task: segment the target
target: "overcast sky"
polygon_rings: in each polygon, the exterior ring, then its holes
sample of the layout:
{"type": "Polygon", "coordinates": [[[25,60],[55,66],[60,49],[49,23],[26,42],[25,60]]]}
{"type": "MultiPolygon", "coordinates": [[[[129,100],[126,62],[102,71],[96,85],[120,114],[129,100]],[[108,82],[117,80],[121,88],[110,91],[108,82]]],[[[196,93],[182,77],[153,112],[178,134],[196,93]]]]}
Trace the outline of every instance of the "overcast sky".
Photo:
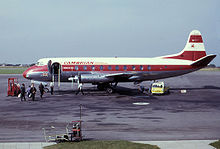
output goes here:
{"type": "Polygon", "coordinates": [[[193,29],[197,29],[201,31],[205,45],[207,54],[216,54],[218,55],[212,63],[220,66],[220,10],[219,8],[220,4],[219,0],[0,0],[0,63],[32,63],[43,57],[110,57],[118,56],[119,57],[151,57],[172,54],[180,52],[184,47],[189,34],[193,29]]]}

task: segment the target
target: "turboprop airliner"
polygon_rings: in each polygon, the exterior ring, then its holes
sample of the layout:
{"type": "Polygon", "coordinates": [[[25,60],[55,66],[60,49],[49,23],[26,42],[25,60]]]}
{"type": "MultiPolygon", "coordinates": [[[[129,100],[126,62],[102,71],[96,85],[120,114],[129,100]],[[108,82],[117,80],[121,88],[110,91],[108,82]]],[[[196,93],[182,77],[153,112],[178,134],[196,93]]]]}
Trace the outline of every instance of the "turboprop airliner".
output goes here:
{"type": "Polygon", "coordinates": [[[113,91],[113,85],[116,86],[118,82],[130,82],[139,83],[145,81],[155,80],[182,75],[195,71],[207,66],[216,56],[212,54],[207,56],[204,46],[203,40],[201,34],[198,30],[193,30],[189,35],[187,42],[184,49],[179,53],[175,54],[151,58],[120,58],[116,57],[110,58],[84,57],[86,58],[71,57],[59,58],[43,58],[39,60],[35,65],[27,69],[23,74],[24,78],[36,81],[49,82],[69,82],[88,83],[92,83],[93,85],[97,85],[98,90],[105,90],[110,93],[113,91]]]}

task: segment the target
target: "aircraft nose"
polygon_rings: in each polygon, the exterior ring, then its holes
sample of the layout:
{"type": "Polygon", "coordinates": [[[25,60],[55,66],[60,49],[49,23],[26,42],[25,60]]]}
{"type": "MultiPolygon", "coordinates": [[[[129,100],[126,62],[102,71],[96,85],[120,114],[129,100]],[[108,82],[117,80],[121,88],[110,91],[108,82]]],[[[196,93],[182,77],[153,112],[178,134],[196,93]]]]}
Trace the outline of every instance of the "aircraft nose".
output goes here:
{"type": "Polygon", "coordinates": [[[23,77],[27,79],[30,79],[31,77],[31,72],[33,71],[33,67],[31,67],[29,68],[23,72],[23,77]]]}
{"type": "Polygon", "coordinates": [[[23,77],[27,79],[27,74],[29,70],[28,69],[23,72],[23,77]]]}

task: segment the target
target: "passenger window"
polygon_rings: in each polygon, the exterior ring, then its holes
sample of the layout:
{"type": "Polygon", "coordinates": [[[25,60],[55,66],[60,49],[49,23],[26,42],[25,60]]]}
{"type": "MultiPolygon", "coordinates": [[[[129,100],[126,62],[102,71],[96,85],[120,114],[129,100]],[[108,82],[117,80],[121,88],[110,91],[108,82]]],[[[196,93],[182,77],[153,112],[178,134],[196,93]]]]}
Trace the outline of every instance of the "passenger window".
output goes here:
{"type": "Polygon", "coordinates": [[[108,70],[111,70],[113,68],[110,66],[108,66],[108,70]]]}
{"type": "Polygon", "coordinates": [[[78,66],[75,66],[75,70],[78,70],[79,69],[78,66]]]}
{"type": "Polygon", "coordinates": [[[167,68],[167,66],[164,67],[167,68]]]}
{"type": "Polygon", "coordinates": [[[103,65],[101,65],[100,68],[100,70],[103,70],[103,65]]]}
{"type": "Polygon", "coordinates": [[[132,70],[135,70],[136,67],[134,66],[132,66],[132,70]]]}
{"type": "Polygon", "coordinates": [[[91,66],[91,68],[94,72],[95,69],[95,66],[91,66]]]}
{"type": "Polygon", "coordinates": [[[148,70],[151,70],[151,66],[148,66],[148,70]]]}
{"type": "Polygon", "coordinates": [[[114,69],[119,70],[119,66],[118,65],[114,67],[116,68],[114,69]]]}
{"type": "Polygon", "coordinates": [[[125,64],[123,67],[124,70],[127,70],[127,66],[125,64]]]}
{"type": "Polygon", "coordinates": [[[140,69],[141,70],[143,70],[143,66],[141,64],[140,69]]]}
{"type": "Polygon", "coordinates": [[[86,70],[87,70],[87,66],[84,66],[83,69],[86,70]]]}

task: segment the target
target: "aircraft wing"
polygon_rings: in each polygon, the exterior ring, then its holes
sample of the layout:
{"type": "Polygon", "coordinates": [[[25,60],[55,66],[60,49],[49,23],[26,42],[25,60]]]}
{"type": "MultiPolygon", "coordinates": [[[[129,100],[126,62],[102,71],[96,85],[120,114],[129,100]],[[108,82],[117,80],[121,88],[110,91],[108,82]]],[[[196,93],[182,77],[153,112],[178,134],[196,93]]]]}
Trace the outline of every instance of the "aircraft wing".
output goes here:
{"type": "Polygon", "coordinates": [[[105,77],[116,77],[119,76],[117,77],[124,76],[128,76],[128,74],[124,73],[115,73],[111,74],[106,74],[105,77]]]}
{"type": "Polygon", "coordinates": [[[136,75],[132,73],[128,73],[124,72],[126,73],[118,73],[106,74],[105,77],[110,79],[110,78],[116,81],[118,80],[122,81],[123,80],[130,80],[135,79],[135,80],[139,78],[139,76],[134,76],[136,75]],[[135,77],[137,78],[132,78],[135,77]]]}
{"type": "Polygon", "coordinates": [[[125,73],[122,72],[120,73],[116,73],[106,74],[105,77],[119,77],[128,78],[134,75],[133,73],[129,73],[123,72],[125,73]]]}

